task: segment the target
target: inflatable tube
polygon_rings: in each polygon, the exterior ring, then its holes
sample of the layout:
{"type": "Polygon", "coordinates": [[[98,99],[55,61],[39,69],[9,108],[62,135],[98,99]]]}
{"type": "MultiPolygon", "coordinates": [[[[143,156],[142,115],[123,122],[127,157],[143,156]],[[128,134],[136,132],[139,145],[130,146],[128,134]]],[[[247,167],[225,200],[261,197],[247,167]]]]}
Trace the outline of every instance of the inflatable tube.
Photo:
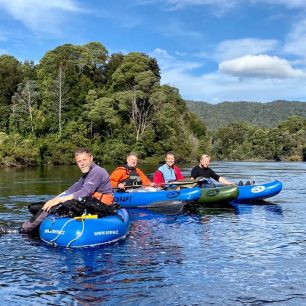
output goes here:
{"type": "Polygon", "coordinates": [[[238,186],[239,192],[239,194],[235,201],[245,201],[260,200],[272,197],[278,194],[282,189],[282,184],[281,182],[276,180],[272,182],[261,184],[250,185],[238,186]]]}
{"type": "Polygon", "coordinates": [[[144,189],[136,189],[129,192],[115,192],[114,194],[115,202],[119,204],[124,208],[144,208],[148,207],[152,203],[168,201],[180,201],[185,202],[192,201],[196,201],[200,198],[201,194],[201,189],[197,187],[192,188],[186,188],[179,190],[167,190],[147,191],[144,189]]]}
{"type": "Polygon", "coordinates": [[[121,209],[116,213],[118,214],[99,218],[95,215],[86,215],[74,218],[62,217],[58,217],[54,215],[51,215],[44,220],[40,226],[39,233],[41,239],[45,242],[54,246],[69,247],[89,247],[112,243],[125,238],[128,234],[129,230],[130,220],[128,213],[125,209],[121,209]]]}
{"type": "Polygon", "coordinates": [[[205,204],[205,203],[226,202],[237,198],[238,194],[238,186],[234,185],[230,185],[230,186],[217,187],[211,188],[210,187],[206,188],[202,188],[201,198],[200,196],[199,202],[205,204]]]}

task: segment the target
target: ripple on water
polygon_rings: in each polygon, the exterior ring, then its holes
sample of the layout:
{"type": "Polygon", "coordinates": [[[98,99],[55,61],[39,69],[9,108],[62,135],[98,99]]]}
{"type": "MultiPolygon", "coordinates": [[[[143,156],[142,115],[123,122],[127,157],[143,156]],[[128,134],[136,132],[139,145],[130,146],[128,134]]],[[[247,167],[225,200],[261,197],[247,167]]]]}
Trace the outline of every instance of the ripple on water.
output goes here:
{"type": "MultiPolygon", "coordinates": [[[[242,204],[222,206],[207,205],[203,207],[186,210],[180,216],[158,216],[145,213],[133,215],[130,234],[126,240],[109,246],[79,250],[69,250],[49,247],[39,240],[17,234],[0,236],[0,290],[2,303],[9,305],[31,305],[35,304],[52,305],[116,305],[262,305],[266,304],[281,305],[304,305],[306,301],[305,259],[306,249],[306,233],[305,190],[304,186],[306,165],[302,163],[221,163],[215,162],[212,167],[232,180],[254,180],[260,183],[276,179],[282,180],[284,187],[283,191],[268,202],[260,204],[242,204]]],[[[30,216],[27,210],[27,205],[32,202],[47,200],[51,195],[59,193],[72,181],[71,172],[61,172],[63,179],[58,181],[52,172],[44,173],[34,171],[26,174],[18,173],[17,184],[6,173],[1,181],[0,214],[0,222],[18,225],[30,216]]],[[[192,167],[184,169],[186,176],[192,167]]]]}

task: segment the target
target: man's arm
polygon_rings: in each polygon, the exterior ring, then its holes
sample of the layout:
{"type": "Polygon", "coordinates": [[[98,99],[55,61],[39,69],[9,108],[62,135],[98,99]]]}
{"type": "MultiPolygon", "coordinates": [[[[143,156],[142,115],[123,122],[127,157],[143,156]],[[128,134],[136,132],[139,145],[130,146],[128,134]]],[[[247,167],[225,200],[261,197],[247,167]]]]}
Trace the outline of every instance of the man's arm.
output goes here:
{"type": "Polygon", "coordinates": [[[142,182],[142,185],[145,186],[153,186],[154,184],[155,183],[151,183],[150,179],[145,175],[143,171],[138,168],[136,170],[139,175],[142,182]]]}
{"type": "Polygon", "coordinates": [[[107,172],[104,173],[101,168],[97,168],[90,171],[84,181],[84,182],[77,191],[73,192],[73,199],[77,199],[92,196],[93,193],[96,192],[101,182],[105,175],[109,176],[108,175],[107,172]]]}
{"type": "Polygon", "coordinates": [[[124,174],[122,170],[123,169],[117,168],[111,173],[110,177],[110,181],[112,188],[114,188],[118,187],[118,186],[123,178],[123,174],[124,174]]]}
{"type": "Polygon", "coordinates": [[[81,186],[83,185],[84,179],[82,176],[80,179],[67,189],[64,193],[65,194],[73,194],[71,193],[75,192],[80,189],[81,186]]]}
{"type": "Polygon", "coordinates": [[[157,170],[154,175],[153,180],[154,183],[158,186],[162,185],[163,183],[164,185],[164,180],[162,172],[159,170],[157,170]]]}
{"type": "Polygon", "coordinates": [[[56,197],[46,202],[44,206],[41,208],[45,211],[50,211],[50,209],[54,206],[59,205],[57,204],[63,203],[69,200],[71,200],[73,199],[73,195],[71,194],[68,195],[60,197],[56,197]]]}
{"type": "Polygon", "coordinates": [[[174,167],[176,178],[176,180],[183,180],[184,178],[184,177],[179,167],[175,166],[174,167]]]}
{"type": "Polygon", "coordinates": [[[222,177],[220,177],[219,180],[219,182],[225,185],[233,185],[233,183],[229,181],[222,177]]]}
{"type": "Polygon", "coordinates": [[[52,208],[51,207],[55,206],[59,204],[73,199],[73,192],[79,190],[82,185],[83,178],[80,178],[78,181],[71,186],[65,191],[48,201],[45,204],[42,208],[43,210],[48,211],[52,208]]]}

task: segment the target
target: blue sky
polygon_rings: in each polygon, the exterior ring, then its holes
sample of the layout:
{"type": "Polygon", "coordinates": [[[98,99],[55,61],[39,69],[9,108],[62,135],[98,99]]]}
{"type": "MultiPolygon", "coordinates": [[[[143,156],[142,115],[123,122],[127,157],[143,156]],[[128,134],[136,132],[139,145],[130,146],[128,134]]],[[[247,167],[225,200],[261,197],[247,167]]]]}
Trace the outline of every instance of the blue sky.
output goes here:
{"type": "Polygon", "coordinates": [[[127,53],[133,51],[143,52],[156,58],[161,69],[161,82],[178,88],[182,97],[187,99],[217,103],[224,101],[250,101],[267,102],[279,99],[294,101],[306,101],[306,0],[115,0],[111,1],[97,0],[88,1],[72,0],[0,0],[0,54],[11,54],[21,61],[28,59],[38,63],[47,51],[66,43],[78,44],[82,45],[91,41],[99,41],[106,47],[110,54],[117,52],[127,53]]]}

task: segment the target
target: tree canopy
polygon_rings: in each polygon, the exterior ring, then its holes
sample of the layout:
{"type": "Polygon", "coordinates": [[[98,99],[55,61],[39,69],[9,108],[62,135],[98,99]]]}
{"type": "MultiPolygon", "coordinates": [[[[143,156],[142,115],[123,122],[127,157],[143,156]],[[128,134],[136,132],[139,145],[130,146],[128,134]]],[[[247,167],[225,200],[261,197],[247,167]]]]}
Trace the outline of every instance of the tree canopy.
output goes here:
{"type": "Polygon", "coordinates": [[[160,84],[160,71],[157,61],[144,53],[132,52],[125,55],[118,53],[109,56],[107,49],[99,42],[91,42],[84,45],[65,44],[47,52],[37,65],[28,60],[23,63],[10,55],[1,56],[0,61],[1,94],[0,98],[1,132],[0,164],[8,165],[68,164],[72,162],[73,151],[78,147],[87,146],[93,150],[96,160],[103,162],[123,162],[130,151],[136,151],[145,162],[161,162],[166,151],[173,150],[180,161],[189,161],[195,158],[200,152],[202,141],[207,136],[205,124],[189,111],[176,88],[160,84]]]}
{"type": "MultiPolygon", "coordinates": [[[[206,122],[218,122],[222,119],[210,113],[210,121],[205,122],[198,117],[199,112],[191,112],[175,87],[160,84],[160,71],[157,61],[144,53],[132,52],[125,55],[119,53],[109,54],[106,48],[99,42],[91,42],[84,45],[65,44],[47,52],[37,65],[29,59],[22,63],[10,55],[0,55],[0,164],[8,166],[50,164],[56,165],[73,163],[73,152],[79,147],[89,147],[93,151],[96,160],[105,163],[123,163],[129,151],[136,151],[144,162],[151,163],[162,162],[167,151],[174,151],[177,161],[186,162],[193,161],[204,152],[213,155],[216,159],[239,160],[306,160],[306,119],[300,116],[290,116],[279,122],[277,126],[268,126],[256,125],[248,116],[250,105],[241,103],[239,112],[246,115],[215,128],[206,122]]],[[[228,119],[237,111],[236,104],[225,103],[222,118],[228,119]]]]}

